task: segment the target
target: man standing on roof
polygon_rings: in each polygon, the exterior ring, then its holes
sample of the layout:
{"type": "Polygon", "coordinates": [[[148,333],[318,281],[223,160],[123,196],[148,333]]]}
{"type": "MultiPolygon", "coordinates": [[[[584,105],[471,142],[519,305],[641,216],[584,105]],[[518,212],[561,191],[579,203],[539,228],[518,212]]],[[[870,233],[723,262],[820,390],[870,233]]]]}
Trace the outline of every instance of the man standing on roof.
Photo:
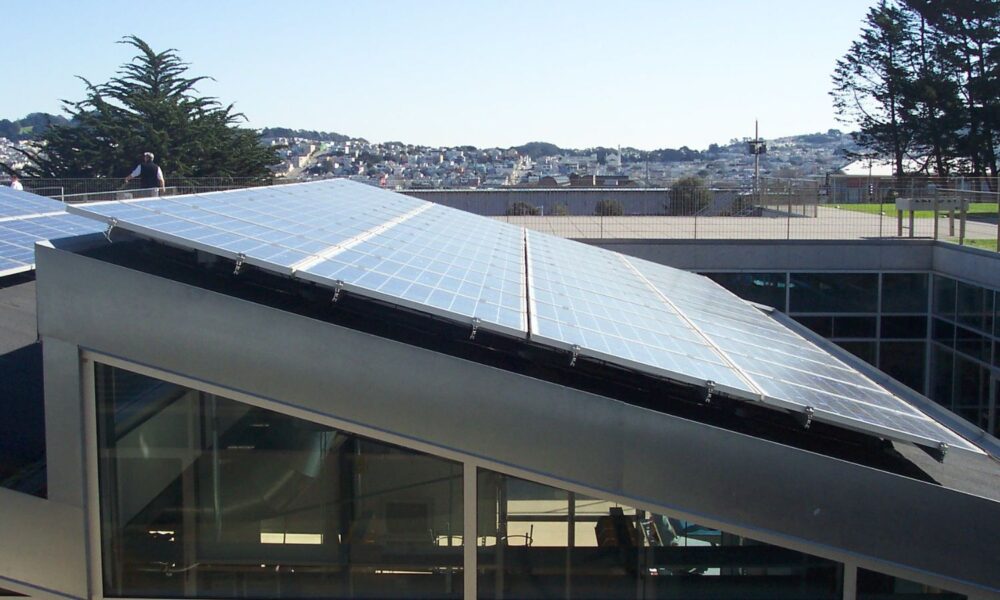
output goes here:
{"type": "Polygon", "coordinates": [[[146,151],[143,155],[143,160],[125,179],[126,185],[134,178],[138,177],[140,181],[140,188],[144,190],[149,190],[148,195],[151,196],[157,195],[157,191],[162,193],[165,189],[165,180],[161,169],[154,161],[154,154],[146,151]]]}
{"type": "Polygon", "coordinates": [[[16,174],[12,174],[10,183],[9,187],[15,190],[23,190],[23,186],[19,180],[19,178],[16,174]]]}

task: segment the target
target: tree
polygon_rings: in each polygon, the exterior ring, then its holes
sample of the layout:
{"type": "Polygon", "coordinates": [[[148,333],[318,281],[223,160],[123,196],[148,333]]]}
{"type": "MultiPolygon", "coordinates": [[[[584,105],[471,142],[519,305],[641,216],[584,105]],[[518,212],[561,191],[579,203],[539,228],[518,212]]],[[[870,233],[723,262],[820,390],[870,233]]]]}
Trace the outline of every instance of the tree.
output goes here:
{"type": "Polygon", "coordinates": [[[197,96],[195,86],[208,77],[186,77],[188,64],[183,62],[172,48],[158,53],[137,36],[128,36],[119,41],[140,51],[130,62],[121,66],[116,76],[106,83],[96,85],[81,77],[86,87],[86,98],[78,102],[63,101],[65,111],[71,116],[76,126],[51,126],[41,137],[43,151],[25,153],[33,163],[24,170],[27,175],[45,177],[122,177],[132,169],[144,151],[153,152],[168,178],[174,180],[192,177],[265,177],[269,175],[268,167],[280,162],[273,149],[260,144],[257,132],[235,126],[246,117],[233,111],[233,105],[223,106],[214,98],[197,96]]]}
{"type": "Polygon", "coordinates": [[[692,215],[697,213],[708,205],[711,200],[711,192],[706,186],[702,179],[692,176],[688,176],[678,180],[671,186],[669,194],[669,204],[665,207],[668,214],[673,216],[692,215]]]}
{"type": "Polygon", "coordinates": [[[536,216],[540,214],[540,209],[524,201],[516,201],[508,206],[505,212],[505,215],[510,216],[536,216]]]}
{"type": "Polygon", "coordinates": [[[931,30],[935,44],[935,58],[942,71],[956,90],[956,108],[950,112],[959,123],[956,127],[959,151],[969,162],[973,175],[998,175],[997,151],[1000,135],[1000,4],[994,0],[965,0],[943,3],[926,0],[907,0],[907,6],[921,17],[931,30]]]}
{"type": "Polygon", "coordinates": [[[598,216],[620,216],[624,214],[624,208],[622,204],[619,200],[611,199],[603,199],[596,202],[594,214],[598,216]]]}
{"type": "Polygon", "coordinates": [[[833,77],[834,89],[831,93],[838,119],[846,123],[855,123],[860,127],[854,139],[861,147],[892,157],[895,175],[903,175],[903,163],[910,141],[905,125],[906,117],[903,112],[902,97],[909,73],[907,67],[912,27],[912,15],[885,0],[881,1],[868,11],[860,39],[853,42],[847,54],[837,61],[833,77]]]}

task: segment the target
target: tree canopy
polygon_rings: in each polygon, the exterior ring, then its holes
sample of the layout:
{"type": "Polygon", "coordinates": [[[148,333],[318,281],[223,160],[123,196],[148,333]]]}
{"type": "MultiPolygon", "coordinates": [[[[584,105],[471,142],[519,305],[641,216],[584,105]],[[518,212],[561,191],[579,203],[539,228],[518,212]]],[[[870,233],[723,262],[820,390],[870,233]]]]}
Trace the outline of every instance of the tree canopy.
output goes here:
{"type": "Polygon", "coordinates": [[[834,72],[832,96],[839,120],[859,126],[854,140],[870,154],[891,157],[896,175],[902,175],[909,158],[917,163],[919,171],[941,174],[964,173],[981,176],[998,174],[997,147],[1000,142],[1000,4],[995,0],[960,0],[944,3],[927,0],[882,0],[868,12],[860,36],[838,63],[834,72]]]}
{"type": "Polygon", "coordinates": [[[274,150],[260,144],[258,132],[235,125],[246,118],[230,105],[224,106],[214,98],[198,96],[195,86],[208,77],[187,77],[188,64],[181,60],[173,48],[158,53],[139,37],[129,36],[118,42],[135,47],[139,52],[130,62],[121,66],[115,77],[106,83],[94,84],[81,77],[86,87],[86,97],[78,102],[63,101],[65,111],[72,117],[73,126],[51,126],[40,138],[40,151],[27,153],[33,164],[25,168],[25,174],[43,177],[122,177],[130,172],[145,151],[153,152],[168,179],[196,177],[263,177],[269,174],[268,167],[279,162],[274,150]]]}
{"type": "Polygon", "coordinates": [[[696,214],[707,206],[711,202],[712,194],[700,177],[688,176],[679,179],[670,186],[669,202],[665,207],[669,215],[678,216],[696,214]]]}

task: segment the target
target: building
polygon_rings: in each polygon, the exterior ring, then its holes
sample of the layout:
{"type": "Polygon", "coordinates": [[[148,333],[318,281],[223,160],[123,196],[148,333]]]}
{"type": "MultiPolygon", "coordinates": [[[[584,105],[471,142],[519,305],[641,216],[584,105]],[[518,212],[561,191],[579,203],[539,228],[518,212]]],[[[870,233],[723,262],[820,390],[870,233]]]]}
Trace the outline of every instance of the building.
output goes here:
{"type": "MultiPolygon", "coordinates": [[[[325,182],[75,208],[101,221],[101,232],[43,243],[37,247],[37,320],[44,368],[46,489],[43,497],[0,488],[0,540],[0,583],[0,589],[32,597],[84,597],[735,598],[996,597],[1000,499],[997,441],[779,313],[744,304],[705,278],[350,182],[325,182]]],[[[669,244],[619,249],[667,256],[669,244]]],[[[750,269],[764,259],[742,248],[736,250],[750,269]]]]}

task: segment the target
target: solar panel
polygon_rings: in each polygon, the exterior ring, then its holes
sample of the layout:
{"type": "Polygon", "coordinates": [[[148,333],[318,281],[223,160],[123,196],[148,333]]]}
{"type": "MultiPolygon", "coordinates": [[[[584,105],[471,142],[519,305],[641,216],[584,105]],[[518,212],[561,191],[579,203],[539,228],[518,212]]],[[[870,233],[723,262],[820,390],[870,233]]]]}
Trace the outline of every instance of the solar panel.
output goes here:
{"type": "Polygon", "coordinates": [[[98,231],[100,227],[91,220],[67,214],[61,202],[27,192],[0,187],[0,276],[5,276],[34,269],[34,246],[37,241],[74,236],[98,231]]]}
{"type": "Polygon", "coordinates": [[[427,209],[400,223],[349,248],[307,266],[296,275],[318,282],[342,281],[347,289],[397,302],[401,301],[445,316],[478,319],[483,327],[525,334],[527,330],[527,314],[524,278],[524,243],[522,230],[464,212],[430,204],[427,209]]]}
{"type": "Polygon", "coordinates": [[[69,210],[155,239],[205,251],[327,286],[530,339],[581,356],[587,356],[687,383],[708,386],[737,398],[761,403],[890,438],[975,450],[975,447],[847,365],[706,278],[557,237],[531,231],[350,181],[329,181],[168,198],[119,201],[70,207],[69,210]]]}
{"type": "Polygon", "coordinates": [[[665,304],[656,292],[624,266],[616,253],[533,231],[527,231],[531,338],[569,349],[577,347],[579,353],[650,371],[676,379],[701,384],[711,381],[726,391],[754,394],[754,387],[738,372],[673,308],[665,304]]]}
{"type": "Polygon", "coordinates": [[[779,406],[813,410],[813,418],[922,442],[930,440],[968,449],[975,449],[972,445],[851,367],[822,350],[806,339],[781,326],[728,291],[717,288],[706,278],[639,259],[627,258],[627,262],[689,319],[712,345],[716,348],[762,392],[761,401],[779,406]]]}

